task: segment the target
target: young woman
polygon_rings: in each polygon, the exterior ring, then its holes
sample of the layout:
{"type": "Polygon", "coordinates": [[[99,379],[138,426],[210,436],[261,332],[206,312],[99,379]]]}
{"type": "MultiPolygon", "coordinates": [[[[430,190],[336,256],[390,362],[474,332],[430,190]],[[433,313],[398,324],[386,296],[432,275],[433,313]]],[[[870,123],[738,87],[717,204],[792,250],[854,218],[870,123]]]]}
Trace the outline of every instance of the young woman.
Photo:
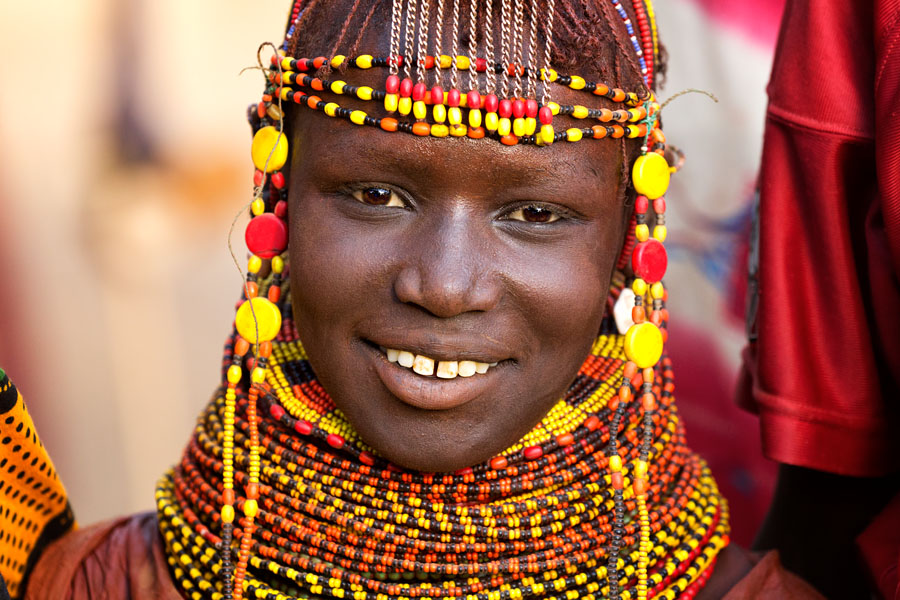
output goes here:
{"type": "Polygon", "coordinates": [[[780,570],[773,555],[757,563],[728,543],[728,511],[704,462],[688,448],[674,405],[673,370],[663,351],[666,329],[664,192],[679,155],[666,146],[653,89],[662,64],[651,2],[400,0],[295,1],[285,42],[263,65],[267,82],[262,101],[251,108],[255,192],[247,231],[248,275],[224,358],[222,384],[202,416],[180,464],[157,485],[158,511],[63,534],[72,525],[63,494],[47,465],[36,469],[21,452],[44,460],[19,396],[5,380],[4,403],[16,478],[6,489],[27,518],[12,517],[10,553],[0,566],[15,598],[458,598],[494,600],[525,598],[670,598],[817,597],[806,585],[780,570]]]}

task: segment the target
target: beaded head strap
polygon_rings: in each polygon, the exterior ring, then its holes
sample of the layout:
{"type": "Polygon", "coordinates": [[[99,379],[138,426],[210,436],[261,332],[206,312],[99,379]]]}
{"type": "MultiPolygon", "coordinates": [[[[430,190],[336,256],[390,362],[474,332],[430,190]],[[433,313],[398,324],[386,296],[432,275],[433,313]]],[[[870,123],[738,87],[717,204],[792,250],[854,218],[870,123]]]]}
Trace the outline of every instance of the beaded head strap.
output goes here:
{"type": "MultiPolygon", "coordinates": [[[[577,76],[558,74],[550,65],[556,0],[546,0],[542,11],[537,0],[500,0],[500,40],[495,40],[493,0],[449,0],[449,16],[444,0],[392,0],[389,54],[300,58],[288,56],[289,44],[299,29],[308,0],[295,0],[285,43],[271,58],[265,94],[249,114],[253,129],[254,198],[245,237],[250,254],[243,297],[235,317],[236,337],[226,377],[222,457],[221,558],[222,597],[228,600],[243,598],[260,494],[260,440],[256,401],[270,392],[266,381],[272,343],[282,329],[282,284],[287,268],[282,256],[288,243],[286,168],[289,142],[283,132],[284,104],[288,102],[363,126],[420,136],[490,138],[507,145],[530,144],[547,147],[555,143],[607,138],[643,139],[641,154],[632,167],[632,179],[637,195],[631,229],[617,267],[621,270],[630,259],[634,275],[630,288],[620,289],[625,279],[619,274],[615,315],[627,358],[620,387],[608,406],[613,418],[606,453],[615,508],[607,568],[610,598],[618,599],[625,516],[624,490],[629,482],[637,503],[639,530],[636,591],[639,599],[648,596],[648,552],[652,547],[646,502],[648,465],[659,386],[653,383],[666,339],[666,291],[661,281],[666,269],[664,197],[672,170],[664,156],[666,148],[658,117],[660,108],[652,92],[659,48],[651,0],[631,0],[636,24],[619,0],[605,0],[621,17],[645,85],[641,91],[627,91],[577,76]],[[235,492],[235,405],[244,367],[250,372],[247,411],[249,460],[243,500],[235,492]],[[626,407],[639,398],[643,411],[644,426],[639,459],[626,466],[620,457],[617,437],[626,407]],[[320,75],[325,70],[381,68],[387,72],[382,90],[320,75]],[[584,92],[586,104],[562,105],[551,100],[551,83],[584,92]],[[382,106],[387,117],[340,106],[341,95],[382,106]],[[460,15],[467,15],[468,53],[459,55],[460,15]],[[243,508],[236,565],[232,559],[237,504],[243,508]],[[554,121],[560,114],[587,124],[556,131],[554,121]],[[266,259],[272,267],[265,294],[261,295],[259,275],[266,259]],[[615,108],[586,106],[591,95],[619,107],[615,108]],[[449,20],[451,43],[444,55],[443,33],[449,20]],[[647,220],[651,201],[657,220],[651,234],[647,220]],[[449,90],[442,89],[443,71],[449,71],[449,90]],[[538,23],[545,25],[539,37],[538,23]],[[531,24],[526,32],[525,15],[531,24]]],[[[526,461],[541,458],[540,445],[523,449],[526,461]]],[[[325,441],[334,448],[341,448],[345,441],[333,433],[325,441]]],[[[310,434],[313,426],[298,420],[297,433],[310,434]]],[[[506,460],[500,456],[490,462],[491,468],[505,469],[506,460]]],[[[600,425],[593,415],[583,425],[592,431],[600,425]]],[[[276,400],[268,410],[284,414],[276,400]]],[[[358,458],[367,464],[374,459],[365,452],[358,458]]]]}

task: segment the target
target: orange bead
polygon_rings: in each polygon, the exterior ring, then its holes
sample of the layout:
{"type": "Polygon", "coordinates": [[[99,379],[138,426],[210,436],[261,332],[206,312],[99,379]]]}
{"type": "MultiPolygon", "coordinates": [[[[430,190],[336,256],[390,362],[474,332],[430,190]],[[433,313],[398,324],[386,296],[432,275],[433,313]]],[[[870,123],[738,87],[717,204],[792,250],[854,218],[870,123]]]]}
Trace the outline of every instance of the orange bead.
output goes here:
{"type": "Polygon", "coordinates": [[[635,323],[642,323],[645,319],[645,311],[643,306],[634,306],[632,309],[632,321],[635,323]]]}
{"type": "Polygon", "coordinates": [[[412,131],[415,135],[422,136],[426,136],[430,135],[430,131],[431,127],[427,122],[415,122],[412,127],[412,131]]]}
{"type": "Polygon", "coordinates": [[[506,458],[502,456],[498,456],[491,459],[490,463],[491,469],[498,470],[506,468],[508,466],[508,462],[506,458]]]}
{"type": "Polygon", "coordinates": [[[621,471],[616,471],[611,474],[611,483],[614,489],[621,490],[624,486],[624,479],[623,475],[621,471]]]}
{"type": "Polygon", "coordinates": [[[324,89],[323,81],[317,78],[313,78],[310,83],[310,86],[314,89],[318,91],[323,91],[324,89]]]}
{"type": "Polygon", "coordinates": [[[600,424],[600,419],[596,415],[592,415],[584,422],[584,426],[590,431],[594,431],[599,428],[600,424]]]}
{"type": "Polygon", "coordinates": [[[619,396],[614,396],[608,401],[607,406],[610,411],[614,412],[618,409],[620,404],[620,400],[619,396]]]}
{"type": "Polygon", "coordinates": [[[652,367],[647,367],[642,370],[642,375],[644,383],[648,383],[652,384],[654,381],[654,372],[652,367]]]}
{"type": "Polygon", "coordinates": [[[633,480],[633,485],[634,493],[638,496],[644,496],[647,492],[647,481],[642,478],[637,478],[633,480]]]}
{"type": "Polygon", "coordinates": [[[315,109],[317,106],[318,102],[320,102],[321,98],[317,96],[311,95],[306,98],[307,104],[309,108],[315,109]]]}
{"type": "Polygon", "coordinates": [[[234,353],[239,356],[244,356],[248,352],[249,348],[249,342],[245,339],[239,336],[236,341],[234,349],[234,353]]]}
{"type": "Polygon", "coordinates": [[[485,129],[482,127],[469,127],[466,135],[472,139],[479,139],[484,138],[485,134],[485,129]]]}
{"type": "Polygon", "coordinates": [[[557,436],[556,440],[558,445],[562,446],[566,446],[571,445],[574,441],[574,437],[572,433],[565,433],[557,436]]]}
{"type": "Polygon", "coordinates": [[[502,135],[501,138],[501,142],[505,145],[510,146],[515,146],[518,142],[518,137],[511,135],[502,135]]]}
{"type": "Polygon", "coordinates": [[[259,499],[259,489],[258,484],[254,483],[249,483],[245,488],[246,497],[249,499],[259,499]]]}
{"type": "Polygon", "coordinates": [[[607,132],[606,127],[599,125],[592,126],[593,134],[594,139],[601,139],[607,136],[607,132]]]}
{"type": "Polygon", "coordinates": [[[628,386],[621,386],[618,391],[618,397],[622,402],[627,403],[632,400],[632,389],[628,386]]]}
{"type": "Polygon", "coordinates": [[[659,310],[652,310],[650,317],[650,322],[659,327],[662,321],[661,314],[659,310]]]}
{"type": "Polygon", "coordinates": [[[258,294],[258,283],[251,281],[246,281],[245,284],[245,293],[248,298],[255,298],[258,294]]]}
{"type": "Polygon", "coordinates": [[[390,132],[394,132],[398,130],[398,121],[394,118],[386,117],[381,119],[380,123],[380,127],[384,130],[390,132]]]}
{"type": "Polygon", "coordinates": [[[280,300],[281,290],[280,286],[270,286],[267,293],[267,297],[271,302],[276,303],[280,300]]]}
{"type": "Polygon", "coordinates": [[[258,352],[259,356],[267,358],[271,356],[272,349],[272,345],[271,341],[265,341],[260,343],[258,347],[258,352]]]}
{"type": "Polygon", "coordinates": [[[642,395],[642,406],[645,411],[655,411],[657,407],[655,396],[651,393],[647,393],[642,395]]]}
{"type": "Polygon", "coordinates": [[[633,379],[636,374],[638,369],[636,364],[631,361],[627,361],[624,366],[623,373],[624,377],[628,379],[633,379]]]}
{"type": "Polygon", "coordinates": [[[235,493],[233,489],[224,489],[222,495],[222,500],[223,504],[228,505],[233,505],[235,500],[235,493]]]}

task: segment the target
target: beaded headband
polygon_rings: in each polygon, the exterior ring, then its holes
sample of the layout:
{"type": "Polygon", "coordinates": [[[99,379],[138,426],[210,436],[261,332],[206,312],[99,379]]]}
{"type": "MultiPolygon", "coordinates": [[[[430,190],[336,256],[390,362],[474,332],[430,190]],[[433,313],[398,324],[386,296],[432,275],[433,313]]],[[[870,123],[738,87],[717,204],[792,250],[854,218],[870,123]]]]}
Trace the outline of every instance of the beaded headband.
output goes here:
{"type": "MultiPolygon", "coordinates": [[[[283,131],[284,101],[356,124],[420,136],[490,138],[507,145],[526,144],[549,146],[557,142],[609,138],[643,139],[641,151],[632,168],[632,181],[637,194],[632,225],[616,269],[621,271],[630,260],[635,275],[630,287],[620,288],[624,280],[620,274],[613,315],[624,342],[626,361],[622,385],[607,406],[620,420],[624,407],[639,395],[647,428],[639,460],[624,466],[613,438],[607,449],[616,506],[615,532],[624,527],[623,493],[626,470],[638,505],[641,556],[637,570],[637,598],[648,597],[647,549],[651,546],[646,504],[648,463],[652,417],[658,405],[653,378],[666,338],[666,291],[661,281],[667,267],[664,196],[672,169],[664,156],[666,144],[658,119],[660,108],[652,92],[658,44],[651,0],[631,0],[637,27],[619,0],[608,0],[624,23],[646,88],[630,92],[574,75],[562,75],[549,68],[556,0],[546,0],[545,14],[538,15],[538,0],[501,0],[500,40],[495,40],[492,0],[450,0],[450,15],[445,14],[444,0],[436,0],[436,45],[430,38],[430,0],[392,0],[390,52],[385,58],[368,55],[297,58],[288,55],[291,40],[302,27],[303,14],[315,0],[295,0],[285,43],[271,58],[265,94],[249,115],[255,131],[251,150],[255,191],[245,238],[250,254],[243,297],[235,316],[236,339],[226,377],[222,463],[222,587],[225,599],[242,599],[258,507],[261,445],[255,401],[268,393],[266,384],[273,342],[282,328],[282,284],[288,268],[281,255],[287,250],[287,176],[288,140],[283,131]],[[238,386],[244,377],[244,365],[249,372],[249,464],[237,565],[232,564],[231,553],[237,501],[235,489],[235,411],[238,386]],[[386,68],[384,89],[351,85],[339,78],[327,79],[324,70],[386,68]],[[619,107],[615,108],[562,105],[551,100],[551,84],[563,85],[619,107]],[[336,101],[341,95],[372,103],[389,116],[343,107],[336,101]],[[469,9],[468,54],[461,54],[458,47],[460,13],[469,9]],[[265,259],[270,261],[272,273],[265,296],[261,296],[258,279],[265,259]],[[554,130],[557,115],[587,122],[590,126],[554,130]],[[443,55],[441,25],[450,17],[452,46],[443,55]],[[543,19],[543,52],[539,52],[537,26],[543,19]],[[651,233],[648,217],[651,201],[656,222],[651,233]],[[444,91],[442,71],[449,71],[450,87],[444,91]],[[460,86],[467,74],[468,88],[460,86]],[[531,27],[525,31],[526,13],[531,27]]],[[[618,547],[612,546],[609,553],[610,595],[618,599],[618,547]]],[[[326,441],[337,449],[345,442],[332,433],[326,441]]],[[[506,461],[493,460],[490,468],[503,469],[506,461]]],[[[538,459],[541,453],[525,451],[526,460],[538,459]]]]}

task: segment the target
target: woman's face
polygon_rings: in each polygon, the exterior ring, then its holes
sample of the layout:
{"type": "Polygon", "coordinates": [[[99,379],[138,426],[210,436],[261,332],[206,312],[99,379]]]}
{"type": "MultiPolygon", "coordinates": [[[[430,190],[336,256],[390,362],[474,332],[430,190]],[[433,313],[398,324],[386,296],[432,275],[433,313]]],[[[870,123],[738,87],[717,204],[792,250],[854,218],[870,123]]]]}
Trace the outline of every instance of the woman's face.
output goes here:
{"type": "MultiPolygon", "coordinates": [[[[492,140],[422,138],[361,127],[303,109],[294,126],[289,201],[291,277],[294,319],[313,367],[334,402],[370,446],[398,465],[429,472],[451,471],[487,460],[519,440],[561,398],[588,353],[603,315],[610,278],[623,239],[625,212],[618,190],[622,165],[621,145],[613,140],[559,143],[550,148],[506,147],[492,140]]],[[[580,97],[564,89],[555,98],[564,103],[580,97]]]]}

